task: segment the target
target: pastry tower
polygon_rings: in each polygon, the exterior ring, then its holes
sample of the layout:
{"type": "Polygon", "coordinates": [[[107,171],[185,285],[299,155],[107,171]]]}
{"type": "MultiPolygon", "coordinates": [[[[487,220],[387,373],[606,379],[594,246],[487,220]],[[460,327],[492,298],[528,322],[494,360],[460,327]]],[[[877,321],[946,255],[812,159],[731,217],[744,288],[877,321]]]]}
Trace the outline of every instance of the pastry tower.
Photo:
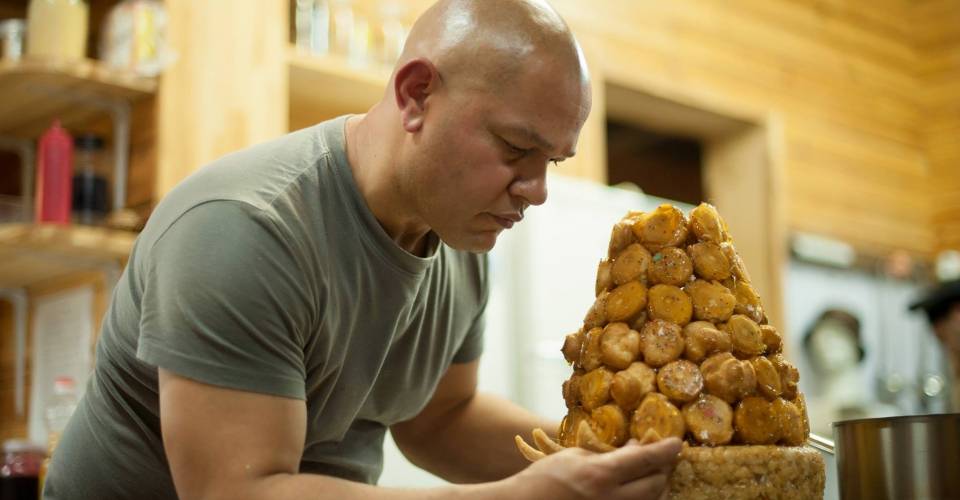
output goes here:
{"type": "Polygon", "coordinates": [[[607,258],[600,262],[597,273],[595,302],[585,317],[582,328],[567,336],[561,350],[574,372],[563,384],[562,392],[568,411],[554,440],[538,429],[533,432],[538,451],[517,438],[518,447],[532,461],[567,447],[578,446],[602,453],[624,445],[631,438],[646,443],[673,436],[685,441],[680,461],[670,480],[670,496],[676,498],[707,498],[719,494],[734,498],[822,498],[824,482],[823,462],[818,452],[804,446],[809,430],[804,397],[798,390],[799,372],[782,354],[782,336],[767,320],[761,300],[721,218],[714,206],[704,203],[692,210],[688,217],[677,207],[662,205],[650,213],[630,212],[612,229],[607,258]]]}

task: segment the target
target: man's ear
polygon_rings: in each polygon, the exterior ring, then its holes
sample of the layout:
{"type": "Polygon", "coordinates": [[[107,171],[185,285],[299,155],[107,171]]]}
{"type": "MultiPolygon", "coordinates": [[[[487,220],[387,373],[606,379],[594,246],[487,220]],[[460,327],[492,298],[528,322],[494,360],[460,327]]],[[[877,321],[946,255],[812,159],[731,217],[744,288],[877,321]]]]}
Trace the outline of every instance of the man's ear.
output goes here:
{"type": "Polygon", "coordinates": [[[395,99],[400,113],[403,128],[408,132],[416,132],[421,129],[426,109],[426,102],[429,96],[435,91],[439,84],[440,78],[435,66],[428,60],[423,58],[418,58],[410,61],[403,65],[396,73],[394,84],[395,99]]]}

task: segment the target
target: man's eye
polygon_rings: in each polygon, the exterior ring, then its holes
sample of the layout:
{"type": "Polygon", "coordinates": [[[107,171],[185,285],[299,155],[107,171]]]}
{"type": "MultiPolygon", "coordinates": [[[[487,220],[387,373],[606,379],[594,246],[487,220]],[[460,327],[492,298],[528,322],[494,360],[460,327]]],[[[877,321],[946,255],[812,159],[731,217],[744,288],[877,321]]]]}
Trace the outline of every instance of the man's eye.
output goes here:
{"type": "Polygon", "coordinates": [[[505,140],[502,140],[503,143],[509,151],[513,155],[517,157],[522,157],[527,155],[531,150],[522,148],[515,145],[505,140]]]}

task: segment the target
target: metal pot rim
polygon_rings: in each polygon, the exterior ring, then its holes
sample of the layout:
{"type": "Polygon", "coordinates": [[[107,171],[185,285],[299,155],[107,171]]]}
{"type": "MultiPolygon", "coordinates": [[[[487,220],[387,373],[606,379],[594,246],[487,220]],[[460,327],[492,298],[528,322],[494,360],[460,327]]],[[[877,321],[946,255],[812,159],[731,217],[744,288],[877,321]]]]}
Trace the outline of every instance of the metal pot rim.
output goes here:
{"type": "Polygon", "coordinates": [[[947,419],[954,418],[960,418],[960,413],[939,413],[937,414],[907,415],[900,416],[869,418],[846,420],[831,423],[832,427],[838,427],[856,424],[890,424],[947,419]]]}

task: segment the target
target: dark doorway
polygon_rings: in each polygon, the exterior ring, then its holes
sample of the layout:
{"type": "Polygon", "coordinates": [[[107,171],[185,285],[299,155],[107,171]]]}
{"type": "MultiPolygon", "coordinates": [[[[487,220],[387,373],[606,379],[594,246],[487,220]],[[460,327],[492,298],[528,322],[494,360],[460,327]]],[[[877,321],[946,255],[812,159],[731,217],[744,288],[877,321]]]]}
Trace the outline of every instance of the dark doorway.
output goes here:
{"type": "Polygon", "coordinates": [[[615,121],[607,121],[608,170],[608,184],[632,183],[648,194],[695,205],[704,200],[703,163],[703,149],[699,140],[683,137],[666,135],[634,125],[615,121]]]}

